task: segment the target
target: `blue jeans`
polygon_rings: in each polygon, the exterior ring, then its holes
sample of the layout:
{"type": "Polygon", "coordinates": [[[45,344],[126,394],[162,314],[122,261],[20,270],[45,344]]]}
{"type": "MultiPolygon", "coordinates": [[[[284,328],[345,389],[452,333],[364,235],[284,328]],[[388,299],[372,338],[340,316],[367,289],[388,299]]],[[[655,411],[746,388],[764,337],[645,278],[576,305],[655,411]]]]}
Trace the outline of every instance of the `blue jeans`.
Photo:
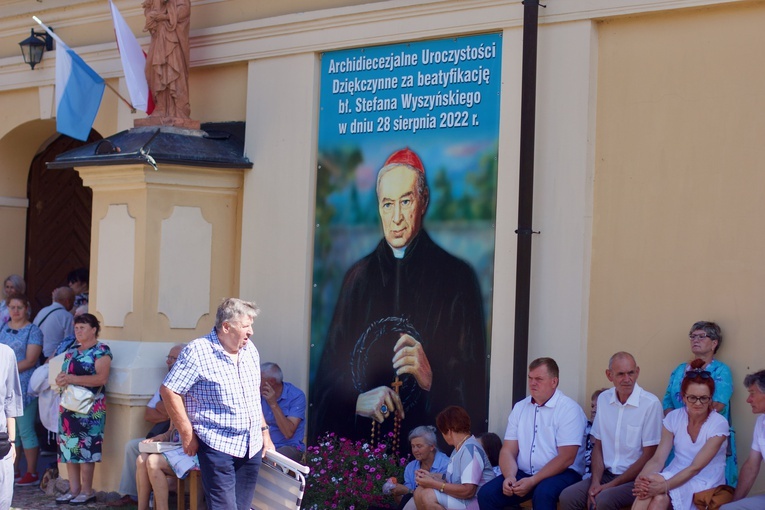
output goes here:
{"type": "MultiPolygon", "coordinates": [[[[534,510],[556,510],[560,493],[567,487],[581,480],[581,475],[570,468],[559,474],[542,480],[530,493],[523,497],[503,495],[502,486],[505,477],[500,475],[480,488],[477,499],[481,510],[502,510],[508,506],[517,505],[531,498],[534,510]]],[[[516,476],[518,480],[532,476],[519,470],[516,476]]]]}
{"type": "Polygon", "coordinates": [[[245,457],[239,458],[215,450],[199,439],[198,456],[203,487],[206,499],[208,510],[249,510],[254,496],[257,479],[262,459],[260,451],[250,458],[245,457]]]}

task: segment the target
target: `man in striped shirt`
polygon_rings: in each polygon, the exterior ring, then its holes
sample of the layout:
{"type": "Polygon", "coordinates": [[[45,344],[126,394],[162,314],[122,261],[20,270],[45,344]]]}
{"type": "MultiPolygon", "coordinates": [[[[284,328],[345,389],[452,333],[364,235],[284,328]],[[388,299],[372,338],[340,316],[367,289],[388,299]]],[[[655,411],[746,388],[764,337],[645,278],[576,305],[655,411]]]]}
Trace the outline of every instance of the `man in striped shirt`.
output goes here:
{"type": "Polygon", "coordinates": [[[193,341],[181,352],[175,364],[165,379],[161,391],[168,413],[180,434],[184,452],[189,455],[198,455],[207,505],[210,510],[249,510],[254,493],[262,455],[273,447],[262,411],[260,395],[260,362],[258,350],[249,339],[253,332],[252,324],[259,311],[256,304],[234,298],[228,298],[218,307],[215,326],[209,334],[193,341]]]}

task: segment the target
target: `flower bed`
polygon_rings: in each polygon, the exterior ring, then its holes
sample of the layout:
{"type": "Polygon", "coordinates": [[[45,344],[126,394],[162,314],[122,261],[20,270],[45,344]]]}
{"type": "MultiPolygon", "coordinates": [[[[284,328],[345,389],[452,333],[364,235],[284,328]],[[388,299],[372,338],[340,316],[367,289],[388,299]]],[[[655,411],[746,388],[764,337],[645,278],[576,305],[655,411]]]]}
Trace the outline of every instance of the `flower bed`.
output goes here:
{"type": "MultiPolygon", "coordinates": [[[[403,478],[403,471],[408,459],[393,452],[388,443],[381,442],[376,445],[360,441],[353,441],[329,433],[319,438],[316,446],[307,447],[307,464],[312,469],[307,478],[307,484],[303,507],[310,510],[340,509],[345,510],[367,510],[370,505],[393,506],[393,498],[382,494],[382,486],[389,477],[403,478]]],[[[390,442],[392,438],[392,432],[386,439],[390,442]]]]}

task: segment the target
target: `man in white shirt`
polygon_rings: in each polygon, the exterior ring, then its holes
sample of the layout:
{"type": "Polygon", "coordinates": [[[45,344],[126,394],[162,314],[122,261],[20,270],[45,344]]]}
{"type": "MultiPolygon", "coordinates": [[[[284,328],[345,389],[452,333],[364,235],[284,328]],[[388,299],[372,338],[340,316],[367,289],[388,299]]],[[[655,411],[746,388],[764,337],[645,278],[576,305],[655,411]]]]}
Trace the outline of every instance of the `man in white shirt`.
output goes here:
{"type": "Polygon", "coordinates": [[[583,411],[577,403],[557,389],[559,380],[559,367],[552,358],[538,358],[529,365],[528,379],[530,396],[516,404],[510,414],[499,462],[502,474],[482,487],[477,494],[480,510],[500,510],[531,499],[535,510],[556,510],[559,495],[566,487],[580,481],[585,469],[584,452],[585,448],[584,433],[587,420],[583,411]]]}
{"type": "Polygon", "coordinates": [[[733,502],[722,506],[720,510],[760,510],[765,508],[765,494],[747,497],[758,475],[765,451],[765,411],[765,369],[752,374],[747,375],[744,380],[744,385],[748,388],[749,395],[746,401],[751,405],[752,413],[761,415],[757,418],[754,431],[751,451],[740,472],[737,486],[734,493],[733,502]]]}
{"type": "Polygon", "coordinates": [[[610,358],[606,376],[614,387],[604,392],[598,397],[596,414],[591,433],[594,439],[592,455],[592,477],[566,488],[560,496],[561,510],[582,510],[596,508],[600,510],[617,510],[631,505],[635,498],[632,493],[635,479],[645,464],[653,455],[660,441],[663,414],[661,404],[657,397],[641,388],[637,383],[640,370],[633,356],[626,352],[618,352],[610,358]]]}
{"type": "Polygon", "coordinates": [[[69,287],[58,287],[52,293],[52,304],[40,310],[33,322],[41,331],[43,335],[43,348],[42,355],[46,359],[52,356],[63,339],[68,336],[74,335],[73,322],[73,316],[70,311],[74,304],[75,294],[69,287]]]}

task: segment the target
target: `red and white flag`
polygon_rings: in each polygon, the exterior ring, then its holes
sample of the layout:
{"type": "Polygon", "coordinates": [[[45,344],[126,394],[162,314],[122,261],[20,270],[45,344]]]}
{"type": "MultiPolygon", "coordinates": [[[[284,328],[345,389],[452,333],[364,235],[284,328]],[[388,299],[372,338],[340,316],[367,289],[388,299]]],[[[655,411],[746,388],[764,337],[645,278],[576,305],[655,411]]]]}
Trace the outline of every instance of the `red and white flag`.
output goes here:
{"type": "Polygon", "coordinates": [[[151,98],[145,72],[146,56],[136,38],[115,5],[109,0],[118,47],[125,76],[126,83],[133,107],[151,114],[154,108],[151,98]]]}

